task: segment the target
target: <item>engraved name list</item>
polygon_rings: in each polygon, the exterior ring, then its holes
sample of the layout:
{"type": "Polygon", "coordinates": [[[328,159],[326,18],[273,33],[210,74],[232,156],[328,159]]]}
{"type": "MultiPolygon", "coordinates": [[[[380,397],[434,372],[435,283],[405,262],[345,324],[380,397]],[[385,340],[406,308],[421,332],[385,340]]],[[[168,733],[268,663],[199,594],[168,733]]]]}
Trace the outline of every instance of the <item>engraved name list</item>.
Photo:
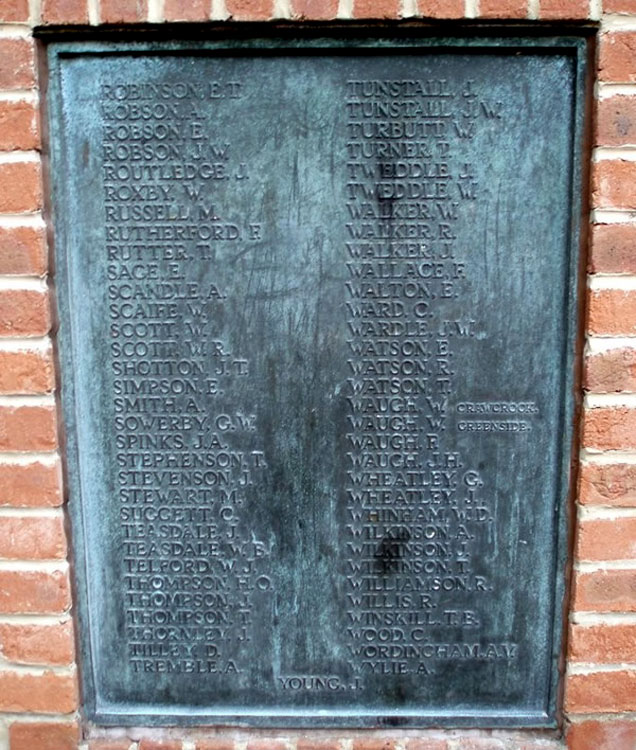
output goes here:
{"type": "Polygon", "coordinates": [[[545,687],[551,679],[555,554],[562,483],[565,375],[557,363],[567,352],[572,103],[572,57],[565,54],[488,54],[433,49],[415,54],[214,54],[80,55],[60,58],[63,152],[76,173],[59,191],[74,219],[59,230],[67,272],[61,335],[70,387],[64,398],[76,422],[74,490],[76,542],[88,551],[81,591],[84,611],[101,629],[85,641],[93,666],[88,678],[99,720],[199,721],[204,718],[311,723],[421,723],[481,715],[541,725],[548,715],[545,687]],[[560,124],[551,143],[538,142],[535,123],[548,116],[560,124]]]}

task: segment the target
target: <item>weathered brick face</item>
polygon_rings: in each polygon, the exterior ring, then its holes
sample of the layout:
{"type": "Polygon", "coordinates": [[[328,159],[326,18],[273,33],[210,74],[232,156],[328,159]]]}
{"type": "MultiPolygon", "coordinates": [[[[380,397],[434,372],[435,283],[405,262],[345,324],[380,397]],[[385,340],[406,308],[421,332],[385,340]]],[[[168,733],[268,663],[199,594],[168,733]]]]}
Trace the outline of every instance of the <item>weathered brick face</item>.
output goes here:
{"type": "Polygon", "coordinates": [[[0,750],[327,750],[560,750],[635,750],[636,739],[636,0],[265,0],[0,0],[0,750]],[[31,31],[41,25],[200,23],[229,19],[230,23],[275,20],[382,19],[389,24],[405,17],[452,23],[459,19],[599,22],[590,196],[590,243],[588,258],[587,342],[583,383],[585,398],[573,555],[573,588],[569,608],[569,635],[566,658],[564,734],[532,731],[284,732],[208,730],[87,729],[80,719],[68,556],[58,444],[53,349],[49,335],[54,317],[46,277],[48,266],[41,162],[40,93],[36,73],[37,50],[31,31]]]}

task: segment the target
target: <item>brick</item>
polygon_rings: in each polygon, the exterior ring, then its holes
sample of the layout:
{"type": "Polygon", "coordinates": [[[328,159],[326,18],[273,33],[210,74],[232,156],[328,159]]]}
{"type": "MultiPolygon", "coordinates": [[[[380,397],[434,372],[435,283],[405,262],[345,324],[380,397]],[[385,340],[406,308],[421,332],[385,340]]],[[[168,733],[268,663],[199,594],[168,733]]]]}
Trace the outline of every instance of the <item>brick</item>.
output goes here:
{"type": "Polygon", "coordinates": [[[619,348],[610,350],[587,357],[585,364],[584,384],[586,389],[598,393],[623,392],[636,392],[636,348],[619,348]]]}
{"type": "Polygon", "coordinates": [[[62,517],[53,518],[32,516],[12,517],[0,517],[0,559],[29,560],[65,559],[67,549],[62,517]]]}
{"type": "Polygon", "coordinates": [[[60,614],[68,610],[71,602],[68,575],[60,571],[55,571],[51,573],[39,571],[20,571],[0,570],[0,613],[7,614],[60,614]]]}
{"type": "Polygon", "coordinates": [[[595,291],[590,294],[588,308],[588,328],[591,334],[606,335],[636,335],[636,291],[627,291],[616,289],[603,289],[595,291]]]}
{"type": "Polygon", "coordinates": [[[447,750],[448,746],[446,740],[422,738],[415,738],[407,741],[406,744],[406,750],[447,750]]]}
{"type": "Polygon", "coordinates": [[[47,269],[47,260],[44,230],[40,228],[24,227],[0,227],[0,274],[16,275],[43,275],[47,269]]]}
{"type": "MultiPolygon", "coordinates": [[[[298,738],[296,745],[296,750],[341,750],[341,744],[339,740],[333,739],[313,739],[305,737],[306,738],[298,738]]],[[[231,750],[231,748],[227,748],[227,750],[231,750]]]]}
{"type": "Polygon", "coordinates": [[[80,734],[78,725],[74,723],[52,723],[37,722],[33,723],[12,723],[9,730],[10,744],[10,750],[77,750],[80,734]]]}
{"type": "Polygon", "coordinates": [[[31,102],[23,101],[0,101],[0,151],[7,151],[37,149],[40,144],[36,108],[31,102]]]}
{"type": "Polygon", "coordinates": [[[465,6],[464,0],[419,0],[418,4],[419,16],[430,18],[461,18],[464,16],[465,6]]]}
{"type": "Polygon", "coordinates": [[[632,660],[636,651],[636,625],[605,625],[583,626],[575,624],[571,626],[569,642],[569,660],[579,662],[610,663],[628,662],[632,660]]]}
{"type": "Polygon", "coordinates": [[[570,725],[567,734],[568,750],[632,750],[636,745],[636,722],[611,719],[607,721],[592,720],[570,725]]]}
{"type": "Polygon", "coordinates": [[[89,742],[88,746],[88,750],[129,750],[131,746],[131,741],[128,739],[97,739],[89,742]]]}
{"type": "Polygon", "coordinates": [[[102,23],[128,23],[143,22],[147,20],[148,14],[148,0],[101,0],[100,6],[101,20],[102,23]]]}
{"type": "Polygon", "coordinates": [[[579,573],[575,576],[573,611],[586,611],[607,612],[636,611],[636,570],[610,570],[587,573],[579,573]]]}
{"type": "Polygon", "coordinates": [[[291,6],[292,8],[292,16],[295,18],[303,18],[311,20],[327,20],[336,18],[338,9],[338,0],[292,0],[291,6]]]}
{"type": "Polygon", "coordinates": [[[622,670],[617,671],[570,675],[566,680],[565,701],[566,712],[574,713],[624,712],[636,710],[636,671],[622,670]]]}
{"type": "Polygon", "coordinates": [[[87,0],[42,0],[42,5],[41,16],[43,24],[84,24],[88,23],[88,7],[87,0]]]}
{"type": "Polygon", "coordinates": [[[7,213],[25,213],[37,211],[42,207],[42,186],[40,180],[40,163],[33,161],[19,161],[0,164],[0,184],[2,188],[0,195],[0,211],[7,213]]]}
{"type": "Polygon", "coordinates": [[[603,505],[625,507],[636,507],[636,465],[626,464],[583,464],[581,467],[579,493],[579,503],[586,505],[603,505]]]}
{"type": "Polygon", "coordinates": [[[0,163],[0,183],[2,187],[0,194],[0,212],[15,213],[33,212],[39,210],[42,205],[42,194],[40,176],[40,162],[28,161],[0,163]]]}
{"type": "Polygon", "coordinates": [[[54,390],[55,382],[54,368],[51,349],[45,351],[35,350],[0,351],[0,394],[42,394],[49,393],[54,390]]]}
{"type": "Polygon", "coordinates": [[[570,19],[584,19],[588,18],[589,12],[589,0],[540,0],[539,5],[539,18],[543,20],[570,19]]]}
{"type": "Polygon", "coordinates": [[[164,16],[166,21],[188,21],[192,22],[209,20],[211,11],[211,0],[189,0],[185,3],[184,0],[166,0],[164,7],[164,16]]]}
{"type": "Polygon", "coordinates": [[[636,558],[636,518],[627,518],[583,520],[579,523],[576,550],[578,560],[591,561],[618,560],[636,558]]]}
{"type": "Polygon", "coordinates": [[[16,289],[0,290],[0,336],[42,336],[49,331],[51,323],[48,297],[46,293],[34,290],[16,289]]]}
{"type": "Polygon", "coordinates": [[[461,738],[457,746],[457,750],[504,750],[505,746],[504,742],[500,740],[492,738],[461,738]]]}
{"type": "Polygon", "coordinates": [[[182,744],[181,740],[165,740],[143,739],[139,742],[139,750],[182,750],[182,744]]]}
{"type": "Polygon", "coordinates": [[[526,18],[528,11],[528,0],[480,0],[479,7],[479,16],[487,18],[526,18]]]}
{"type": "Polygon", "coordinates": [[[62,666],[71,664],[74,659],[74,636],[71,620],[53,625],[36,625],[0,624],[0,652],[6,660],[14,663],[36,665],[53,665],[62,666]]]}
{"type": "Polygon", "coordinates": [[[40,675],[22,674],[6,671],[0,673],[0,710],[15,712],[62,713],[69,713],[77,709],[78,705],[76,680],[74,676],[49,672],[40,675]]]}
{"type": "Polygon", "coordinates": [[[0,507],[59,507],[63,502],[61,483],[61,468],[59,464],[47,465],[37,462],[23,465],[9,464],[0,464],[0,507]]]}
{"type": "Polygon", "coordinates": [[[35,86],[34,53],[34,46],[32,40],[22,39],[2,38],[0,42],[0,89],[29,89],[35,86]]]}
{"type": "Polygon", "coordinates": [[[586,410],[583,425],[583,443],[584,447],[602,450],[628,450],[636,448],[636,409],[620,408],[594,408],[586,410]]]}
{"type": "Polygon", "coordinates": [[[636,0],[603,0],[603,9],[605,13],[617,13],[636,14],[636,0]]]}
{"type": "Polygon", "coordinates": [[[353,738],[353,750],[395,750],[396,745],[395,740],[388,738],[353,738]]]}
{"type": "Polygon", "coordinates": [[[592,205],[596,208],[636,208],[636,166],[636,162],[618,159],[604,159],[593,164],[592,205]]]}
{"type": "Polygon", "coordinates": [[[621,83],[626,82],[632,82],[636,80],[636,32],[628,31],[612,31],[600,35],[599,48],[598,78],[602,81],[621,83]]]}
{"type": "Polygon", "coordinates": [[[0,7],[0,22],[27,22],[29,18],[29,5],[28,0],[2,0],[0,7]]]}
{"type": "Polygon", "coordinates": [[[591,249],[589,261],[589,270],[593,273],[636,273],[636,225],[622,224],[601,224],[592,226],[591,241],[591,249]]]}
{"type": "Polygon", "coordinates": [[[274,0],[226,0],[226,7],[229,14],[236,20],[268,20],[272,18],[273,14],[273,6],[274,0]]]}
{"type": "Polygon", "coordinates": [[[54,407],[38,406],[32,406],[12,407],[0,407],[0,451],[48,451],[57,448],[57,436],[56,415],[54,407]]]}
{"type": "Polygon", "coordinates": [[[628,145],[636,143],[636,97],[620,95],[599,100],[597,104],[596,133],[596,144],[604,146],[611,146],[628,145]]]}
{"type": "MultiPolygon", "coordinates": [[[[235,742],[229,739],[215,738],[199,739],[195,744],[196,750],[234,750],[235,746],[235,742]]],[[[300,744],[296,750],[301,750],[300,744]]]]}
{"type": "Polygon", "coordinates": [[[400,0],[354,0],[353,7],[353,18],[396,18],[400,16],[401,6],[400,0]]]}
{"type": "Polygon", "coordinates": [[[259,739],[253,740],[247,742],[246,750],[286,750],[287,746],[283,740],[269,739],[259,739]]]}

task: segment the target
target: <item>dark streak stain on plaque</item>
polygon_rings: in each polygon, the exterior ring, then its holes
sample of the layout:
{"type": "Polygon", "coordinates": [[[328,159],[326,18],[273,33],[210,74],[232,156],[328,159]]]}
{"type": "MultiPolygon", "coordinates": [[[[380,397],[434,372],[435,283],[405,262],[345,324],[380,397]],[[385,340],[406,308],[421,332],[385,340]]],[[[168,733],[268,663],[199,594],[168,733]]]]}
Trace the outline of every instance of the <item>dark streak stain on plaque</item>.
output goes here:
{"type": "Polygon", "coordinates": [[[63,385],[82,638],[84,691],[90,717],[105,724],[236,723],[271,725],[546,725],[553,724],[564,554],[563,513],[571,435],[583,41],[568,38],[535,40],[277,41],[237,45],[65,44],[51,45],[51,119],[63,385]]]}

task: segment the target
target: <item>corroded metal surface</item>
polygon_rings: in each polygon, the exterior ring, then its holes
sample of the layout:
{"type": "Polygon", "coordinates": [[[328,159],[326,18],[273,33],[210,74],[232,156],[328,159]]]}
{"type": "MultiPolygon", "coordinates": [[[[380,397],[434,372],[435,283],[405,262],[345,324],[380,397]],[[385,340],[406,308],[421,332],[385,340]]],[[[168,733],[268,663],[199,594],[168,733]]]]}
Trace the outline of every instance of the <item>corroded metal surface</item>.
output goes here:
{"type": "Polygon", "coordinates": [[[228,45],[52,45],[52,132],[62,349],[75,551],[83,630],[83,680],[89,715],[102,723],[242,723],[280,725],[551,724],[554,720],[565,493],[572,418],[571,382],[574,318],[582,42],[566,39],[445,43],[424,40],[275,42],[228,45]]]}

